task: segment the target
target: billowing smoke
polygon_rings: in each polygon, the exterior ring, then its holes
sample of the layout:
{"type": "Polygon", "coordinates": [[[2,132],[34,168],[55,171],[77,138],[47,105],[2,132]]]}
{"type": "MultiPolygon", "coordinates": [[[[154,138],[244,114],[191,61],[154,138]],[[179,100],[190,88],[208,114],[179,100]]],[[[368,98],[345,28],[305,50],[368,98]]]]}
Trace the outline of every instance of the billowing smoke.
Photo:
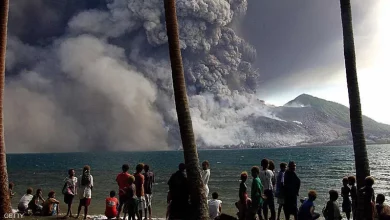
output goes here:
{"type": "MultiPolygon", "coordinates": [[[[59,151],[103,149],[116,150],[140,150],[163,149],[181,146],[173,97],[167,40],[165,28],[163,0],[108,0],[105,8],[86,9],[71,16],[61,36],[53,36],[39,45],[28,45],[18,33],[10,33],[7,51],[7,75],[5,114],[6,138],[8,151],[14,152],[29,151],[59,151]]],[[[251,64],[256,58],[256,50],[236,34],[231,25],[234,20],[246,14],[247,0],[177,0],[177,11],[179,20],[181,45],[194,128],[198,144],[202,146],[214,146],[231,145],[264,141],[265,134],[261,138],[254,124],[250,119],[263,116],[277,119],[269,113],[266,106],[255,97],[259,73],[252,68],[251,64]]],[[[24,17],[24,21],[28,22],[29,17],[24,17]]]]}

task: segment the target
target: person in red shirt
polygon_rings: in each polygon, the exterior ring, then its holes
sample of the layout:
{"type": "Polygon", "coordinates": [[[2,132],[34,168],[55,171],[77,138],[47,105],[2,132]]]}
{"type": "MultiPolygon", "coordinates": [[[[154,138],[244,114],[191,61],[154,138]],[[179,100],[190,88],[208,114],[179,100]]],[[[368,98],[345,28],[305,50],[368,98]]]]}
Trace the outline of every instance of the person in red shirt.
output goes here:
{"type": "Polygon", "coordinates": [[[118,191],[119,197],[119,204],[118,208],[117,219],[119,219],[120,215],[120,213],[124,204],[126,203],[127,199],[125,191],[125,189],[129,187],[129,183],[128,180],[131,175],[128,173],[129,167],[129,165],[127,164],[123,164],[122,167],[122,172],[117,175],[116,180],[117,183],[119,187],[119,193],[118,191]]]}
{"type": "Polygon", "coordinates": [[[118,213],[117,209],[119,204],[118,199],[114,196],[116,195],[115,191],[111,191],[110,193],[110,197],[107,197],[105,203],[106,201],[106,205],[105,214],[108,219],[111,219],[116,217],[118,213]]]}
{"type": "Polygon", "coordinates": [[[136,167],[136,173],[134,173],[136,190],[136,194],[139,202],[138,207],[140,218],[141,220],[142,218],[142,213],[146,208],[146,202],[144,194],[144,184],[145,178],[143,174],[141,174],[142,171],[144,167],[144,164],[138,164],[136,167]]]}

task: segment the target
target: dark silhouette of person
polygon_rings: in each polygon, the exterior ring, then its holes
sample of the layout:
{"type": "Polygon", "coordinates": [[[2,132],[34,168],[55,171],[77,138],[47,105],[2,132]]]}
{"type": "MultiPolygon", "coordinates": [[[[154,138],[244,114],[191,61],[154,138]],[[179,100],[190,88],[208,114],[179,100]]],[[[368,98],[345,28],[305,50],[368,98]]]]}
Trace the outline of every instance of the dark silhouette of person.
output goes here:
{"type": "Polygon", "coordinates": [[[189,190],[187,177],[185,171],[185,164],[180,162],[179,166],[179,170],[173,174],[171,176],[168,182],[170,195],[171,197],[170,210],[169,219],[182,219],[186,218],[189,204],[189,190]]]}
{"type": "Polygon", "coordinates": [[[297,215],[298,211],[297,204],[297,198],[299,194],[300,186],[301,182],[296,173],[295,174],[296,166],[296,165],[294,161],[290,161],[288,165],[288,170],[286,171],[284,176],[285,202],[284,206],[285,220],[289,220],[290,219],[290,215],[293,215],[295,220],[297,220],[297,215]]]}

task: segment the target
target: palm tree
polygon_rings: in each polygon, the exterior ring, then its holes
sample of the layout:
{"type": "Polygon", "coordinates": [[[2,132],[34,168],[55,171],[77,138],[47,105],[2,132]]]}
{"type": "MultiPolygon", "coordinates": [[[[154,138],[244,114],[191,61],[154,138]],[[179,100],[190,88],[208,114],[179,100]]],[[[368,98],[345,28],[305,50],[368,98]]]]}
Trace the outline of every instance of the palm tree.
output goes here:
{"type": "Polygon", "coordinates": [[[6,158],[4,136],[3,111],[4,83],[5,85],[5,59],[7,39],[8,10],[9,4],[8,0],[0,0],[0,25],[1,25],[0,29],[1,33],[0,38],[1,36],[0,49],[1,50],[0,57],[0,75],[1,73],[0,80],[0,216],[3,217],[7,213],[11,213],[11,207],[9,194],[8,183],[8,178],[6,162],[6,158]]]}
{"type": "Polygon", "coordinates": [[[179,42],[179,37],[178,24],[176,12],[176,0],[164,0],[166,25],[169,47],[173,84],[176,108],[180,130],[185,161],[186,165],[186,169],[190,186],[190,194],[192,211],[190,215],[194,219],[208,219],[208,211],[206,198],[203,184],[200,173],[198,156],[190,114],[187,95],[181,54],[179,42]]]}
{"type": "MultiPolygon", "coordinates": [[[[351,130],[353,138],[353,144],[355,156],[355,161],[357,184],[358,190],[364,185],[364,179],[370,175],[369,164],[364,134],[362,116],[359,90],[356,66],[355,48],[354,44],[352,20],[351,5],[350,0],[340,0],[343,35],[344,52],[346,73],[347,83],[349,96],[350,110],[351,130]]],[[[362,198],[358,197],[358,218],[363,216],[360,211],[364,211],[362,204],[362,198]]]]}

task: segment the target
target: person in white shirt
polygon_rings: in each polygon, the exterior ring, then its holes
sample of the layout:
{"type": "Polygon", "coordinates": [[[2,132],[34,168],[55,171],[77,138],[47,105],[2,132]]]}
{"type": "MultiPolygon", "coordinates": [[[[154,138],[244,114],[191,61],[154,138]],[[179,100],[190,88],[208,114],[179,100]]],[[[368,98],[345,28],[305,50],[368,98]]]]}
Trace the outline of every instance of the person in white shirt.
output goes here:
{"type": "Polygon", "coordinates": [[[75,177],[75,171],[74,169],[70,169],[69,168],[68,173],[69,176],[65,178],[63,187],[62,192],[64,195],[64,201],[66,205],[67,203],[68,208],[66,216],[72,217],[72,207],[74,196],[77,195],[77,177],[75,177]]]}
{"type": "Polygon", "coordinates": [[[78,209],[78,213],[76,217],[76,220],[79,216],[81,211],[81,207],[84,206],[84,219],[88,218],[87,217],[88,211],[89,204],[90,206],[92,192],[93,186],[93,178],[91,174],[90,173],[90,166],[86,165],[83,169],[83,173],[80,177],[79,185],[78,188],[79,192],[78,193],[80,200],[79,206],[78,209]]]}
{"type": "Polygon", "coordinates": [[[219,216],[221,215],[222,208],[221,203],[222,205],[222,201],[220,200],[218,200],[218,194],[219,193],[215,192],[211,194],[213,199],[208,200],[209,214],[210,219],[214,219],[219,216]]]}
{"type": "Polygon", "coordinates": [[[19,212],[23,213],[27,212],[28,208],[28,205],[33,198],[33,194],[32,196],[33,189],[32,188],[28,188],[26,194],[21,198],[19,202],[18,207],[19,212]]]}
{"type": "Polygon", "coordinates": [[[271,220],[275,220],[276,215],[275,210],[274,197],[273,192],[275,181],[273,181],[275,177],[274,178],[274,173],[270,170],[268,168],[269,164],[269,160],[265,159],[264,158],[261,162],[262,170],[261,170],[259,175],[261,182],[263,186],[263,195],[265,195],[266,199],[264,200],[263,207],[263,211],[264,219],[268,220],[268,208],[270,209],[271,213],[271,220]]]}
{"type": "Polygon", "coordinates": [[[210,171],[209,166],[210,166],[208,161],[204,161],[203,163],[202,161],[202,168],[201,175],[203,183],[205,187],[206,194],[206,198],[208,198],[209,190],[208,184],[210,176],[210,171]]]}

